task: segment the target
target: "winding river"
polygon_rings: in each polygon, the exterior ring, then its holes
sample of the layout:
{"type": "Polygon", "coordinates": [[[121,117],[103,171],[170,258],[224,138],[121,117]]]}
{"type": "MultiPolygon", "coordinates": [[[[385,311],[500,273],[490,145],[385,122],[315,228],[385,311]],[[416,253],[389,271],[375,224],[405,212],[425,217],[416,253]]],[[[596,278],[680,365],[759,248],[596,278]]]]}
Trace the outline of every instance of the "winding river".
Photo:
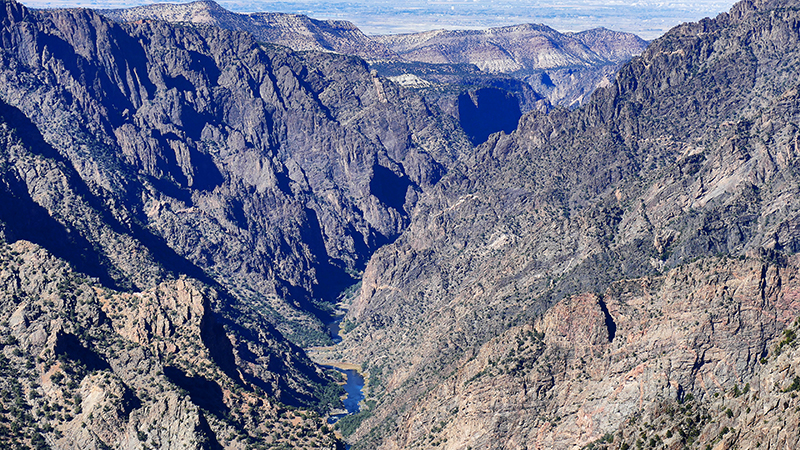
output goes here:
{"type": "MultiPolygon", "coordinates": [[[[338,367],[334,365],[326,365],[325,367],[333,368],[345,375],[346,382],[343,387],[346,393],[343,402],[346,413],[343,413],[331,415],[328,421],[331,424],[346,416],[358,413],[360,409],[359,403],[364,399],[363,389],[365,381],[363,377],[355,370],[338,367]]],[[[342,319],[341,317],[328,324],[328,330],[335,345],[341,343],[342,339],[339,333],[340,329],[339,326],[342,319]]]]}

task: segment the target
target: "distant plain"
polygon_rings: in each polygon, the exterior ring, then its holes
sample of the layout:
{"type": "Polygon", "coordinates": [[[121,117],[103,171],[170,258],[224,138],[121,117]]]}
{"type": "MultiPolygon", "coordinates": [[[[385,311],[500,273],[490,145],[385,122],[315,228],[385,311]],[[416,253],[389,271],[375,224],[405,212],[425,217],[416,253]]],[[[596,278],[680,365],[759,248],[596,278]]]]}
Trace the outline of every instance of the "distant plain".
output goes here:
{"type": "MultiPolygon", "coordinates": [[[[317,19],[336,19],[352,21],[367,34],[391,34],[417,32],[435,29],[476,29],[527,23],[542,23],[560,31],[579,31],[599,27],[634,33],[645,39],[655,39],[677,24],[715,16],[731,7],[733,0],[658,1],[612,0],[419,0],[356,0],[338,1],[304,0],[284,1],[246,0],[218,0],[219,5],[236,12],[279,12],[304,14],[317,19]]],[[[95,8],[119,8],[166,2],[147,0],[22,0],[26,6],[34,8],[84,7],[95,8]]]]}

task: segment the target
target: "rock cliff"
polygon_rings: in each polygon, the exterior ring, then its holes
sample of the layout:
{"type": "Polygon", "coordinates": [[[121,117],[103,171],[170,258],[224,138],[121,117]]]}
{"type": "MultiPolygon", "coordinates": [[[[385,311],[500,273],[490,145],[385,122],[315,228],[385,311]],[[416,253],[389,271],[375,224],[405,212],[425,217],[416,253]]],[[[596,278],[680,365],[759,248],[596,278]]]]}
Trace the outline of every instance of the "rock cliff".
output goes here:
{"type": "MultiPolygon", "coordinates": [[[[366,414],[351,440],[364,448],[462,448],[489,445],[523,448],[531,442],[534,424],[541,433],[542,448],[574,448],[623,429],[629,421],[659,402],[682,401],[688,394],[700,399],[753,381],[767,370],[757,363],[798,315],[791,288],[781,276],[776,288],[752,278],[749,294],[735,295],[736,285],[700,289],[695,281],[719,272],[732,281],[731,271],[770,278],[784,269],[792,274],[797,243],[794,161],[798,158],[797,9],[793,2],[741,2],[725,15],[675,28],[624,67],[613,84],[596,92],[589,104],[573,112],[557,111],[524,115],[516,132],[488,140],[459,171],[452,171],[416,206],[410,227],[397,241],[379,250],[366,267],[361,291],[346,318],[351,322],[341,355],[369,372],[377,407],[366,414]],[[625,283],[659,284],[688,271],[672,289],[679,307],[623,313],[613,290],[625,283]],[[512,350],[492,343],[501,335],[511,342],[529,332],[541,337],[526,344],[527,381],[501,388],[510,366],[497,366],[512,350]],[[779,293],[770,311],[753,310],[775,292],[779,293]],[[632,316],[651,317],[650,325],[628,328],[632,316]],[[559,421],[539,413],[541,407],[560,409],[559,421]],[[495,375],[475,384],[469,379],[485,370],[495,375]],[[557,336],[574,336],[576,343],[548,341],[557,336]],[[622,385],[617,401],[605,397],[622,385]],[[692,307],[692,300],[701,294],[704,302],[692,307]],[[479,425],[491,415],[495,425],[479,425]],[[630,344],[623,357],[614,351],[630,344]],[[723,255],[743,263],[725,262],[723,255]]],[[[650,287],[625,294],[650,299],[657,305],[673,294],[650,287]]]]}
{"type": "Polygon", "coordinates": [[[374,249],[396,238],[408,222],[408,212],[420,193],[434,184],[459,157],[472,151],[470,143],[454,119],[435,111],[421,98],[371,74],[362,59],[315,52],[300,54],[279,47],[259,45],[250,34],[213,28],[183,27],[149,21],[118,25],[89,10],[30,11],[16,3],[3,3],[1,99],[52,157],[75,169],[73,180],[80,183],[99,214],[115,220],[114,233],[97,233],[89,216],[72,215],[67,203],[36,201],[64,227],[74,227],[84,246],[99,247],[109,280],[116,284],[146,288],[152,285],[150,272],[159,264],[219,283],[245,302],[253,304],[295,342],[306,343],[328,339],[314,315],[324,315],[324,303],[349,284],[374,249]],[[149,264],[126,260],[139,258],[135,245],[154,253],[149,264]]]}
{"type": "Polygon", "coordinates": [[[533,322],[513,327],[482,346],[471,358],[412,407],[413,414],[402,416],[388,448],[578,448],[594,444],[600,448],[620,448],[626,441],[631,448],[640,440],[652,448],[704,447],[723,441],[738,448],[756,448],[757,442],[770,448],[792,448],[797,442],[797,399],[791,396],[796,358],[775,352],[784,331],[800,313],[795,256],[787,265],[781,267],[750,259],[711,259],[672,270],[664,275],[616,282],[601,294],[585,294],[562,300],[533,322]],[[775,428],[782,420],[773,406],[788,413],[786,427],[775,428]],[[725,411],[734,408],[736,419],[725,411]],[[738,430],[727,436],[723,429],[738,430]],[[731,400],[743,393],[747,398],[731,400]]]}
{"type": "Polygon", "coordinates": [[[91,191],[65,158],[59,155],[18,110],[5,103],[0,104],[0,137],[2,141],[0,195],[0,277],[3,287],[0,296],[2,400],[0,439],[9,449],[22,444],[35,448],[139,448],[143,445],[165,448],[243,448],[250,439],[276,443],[295,440],[298,444],[336,448],[337,440],[323,424],[322,417],[338,400],[334,380],[310,362],[301,349],[288,342],[263,316],[246,312],[247,307],[153,237],[117,220],[91,191]],[[285,404],[306,409],[296,413],[287,410],[285,404]]]}

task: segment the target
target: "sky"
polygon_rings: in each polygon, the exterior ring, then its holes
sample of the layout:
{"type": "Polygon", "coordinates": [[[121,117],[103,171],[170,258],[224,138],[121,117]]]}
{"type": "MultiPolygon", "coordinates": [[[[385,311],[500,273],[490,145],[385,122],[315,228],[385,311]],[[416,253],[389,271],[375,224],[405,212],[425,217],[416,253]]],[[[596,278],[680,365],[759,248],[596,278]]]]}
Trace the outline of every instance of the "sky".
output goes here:
{"type": "MultiPolygon", "coordinates": [[[[338,19],[351,21],[368,34],[390,34],[442,29],[484,28],[525,23],[542,23],[560,31],[579,31],[602,26],[610,29],[635,33],[646,39],[654,39],[678,24],[714,16],[729,9],[735,2],[731,0],[658,1],[650,0],[397,0],[295,0],[291,1],[247,0],[216,0],[221,6],[236,12],[268,11],[304,14],[317,19],[338,19]]],[[[64,7],[116,8],[167,2],[149,0],[20,0],[27,6],[35,8],[64,7]]]]}

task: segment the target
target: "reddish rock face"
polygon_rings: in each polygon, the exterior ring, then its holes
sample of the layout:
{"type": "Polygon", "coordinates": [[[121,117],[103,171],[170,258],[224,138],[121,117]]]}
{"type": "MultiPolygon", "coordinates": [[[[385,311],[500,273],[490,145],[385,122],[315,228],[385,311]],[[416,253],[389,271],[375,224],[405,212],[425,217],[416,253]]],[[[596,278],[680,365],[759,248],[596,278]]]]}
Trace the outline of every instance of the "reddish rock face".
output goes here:
{"type": "Polygon", "coordinates": [[[592,354],[597,350],[602,350],[605,345],[609,343],[608,329],[605,322],[605,318],[599,303],[601,299],[595,294],[583,294],[555,304],[548,312],[539,327],[541,332],[544,332],[548,342],[554,345],[569,345],[579,351],[583,352],[587,355],[592,354]]]}
{"type": "MultiPolygon", "coordinates": [[[[440,441],[444,448],[569,448],[583,446],[617,433],[617,447],[625,439],[636,441],[632,419],[658,421],[661,438],[672,447],[686,444],[677,432],[682,419],[665,411],[680,407],[713,415],[720,423],[705,419],[696,426],[703,434],[693,442],[701,447],[715,440],[723,426],[743,428],[734,443],[753,449],[756,431],[746,429],[747,418],[733,419],[722,414],[726,398],[741,410],[783,398],[796,407],[798,401],[782,391],[797,373],[796,368],[775,375],[772,371],[794,356],[776,355],[775,338],[800,315],[798,270],[800,259],[795,257],[784,267],[774,267],[756,260],[708,260],[670,271],[664,276],[615,282],[601,297],[616,325],[616,337],[610,342],[605,317],[596,294],[583,294],[559,301],[532,325],[519,326],[490,341],[433,392],[415,404],[413,413],[401,422],[397,439],[386,447],[408,448],[416,442],[440,441]],[[733,394],[746,386],[750,395],[733,394]],[[667,429],[676,429],[667,439],[667,429]],[[448,426],[435,427],[442,421],[448,426]]],[[[766,427],[758,432],[763,445],[788,442],[784,432],[766,427]]],[[[792,408],[789,417],[799,417],[792,408]]]]}

